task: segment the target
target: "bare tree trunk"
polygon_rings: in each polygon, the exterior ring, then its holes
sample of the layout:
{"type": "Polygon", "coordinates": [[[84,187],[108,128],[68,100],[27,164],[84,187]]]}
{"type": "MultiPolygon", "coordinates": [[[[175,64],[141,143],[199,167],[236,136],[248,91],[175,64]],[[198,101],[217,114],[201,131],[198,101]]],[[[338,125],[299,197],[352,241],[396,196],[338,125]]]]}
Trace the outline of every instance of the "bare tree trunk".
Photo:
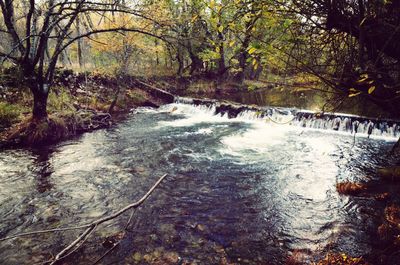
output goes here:
{"type": "Polygon", "coordinates": [[[224,44],[222,41],[221,44],[219,46],[220,52],[219,50],[220,56],[220,57],[218,61],[218,70],[217,70],[219,75],[223,75],[226,71],[225,56],[224,44]]]}
{"type": "Polygon", "coordinates": [[[31,88],[31,90],[33,94],[33,112],[32,110],[33,115],[33,119],[40,120],[46,118],[47,118],[48,114],[47,113],[47,102],[49,89],[47,84],[40,85],[38,84],[33,84],[31,88]]]}
{"type": "Polygon", "coordinates": [[[116,92],[114,96],[114,98],[108,110],[108,113],[112,114],[115,106],[118,100],[119,95],[120,93],[121,87],[118,83],[117,85],[117,89],[116,92]]]}
{"type": "Polygon", "coordinates": [[[182,76],[184,68],[184,61],[182,53],[179,49],[177,52],[176,60],[177,58],[178,63],[178,67],[177,74],[178,76],[182,76]]]}
{"type": "Polygon", "coordinates": [[[358,0],[359,8],[359,13],[360,11],[359,18],[359,36],[358,41],[359,45],[358,62],[362,70],[365,70],[364,54],[365,44],[365,32],[363,25],[363,21],[365,14],[365,10],[363,0],[358,0]]]}
{"type": "Polygon", "coordinates": [[[159,54],[157,48],[158,44],[158,40],[156,38],[154,42],[154,43],[156,50],[155,54],[156,56],[156,64],[158,67],[160,63],[159,54]]]}
{"type": "MultiPolygon", "coordinates": [[[[79,67],[81,68],[85,65],[83,65],[82,48],[82,39],[78,39],[77,42],[77,51],[79,67]]],[[[78,36],[81,35],[80,24],[79,14],[76,19],[76,24],[77,32],[78,36]]]]}

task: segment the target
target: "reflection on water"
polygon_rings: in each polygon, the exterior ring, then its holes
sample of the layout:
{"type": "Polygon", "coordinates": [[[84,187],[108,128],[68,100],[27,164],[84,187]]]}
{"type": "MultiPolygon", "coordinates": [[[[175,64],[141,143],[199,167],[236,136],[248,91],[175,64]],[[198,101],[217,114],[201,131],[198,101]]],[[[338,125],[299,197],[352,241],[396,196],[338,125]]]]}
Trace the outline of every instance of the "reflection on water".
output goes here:
{"type": "MultiPolygon", "coordinates": [[[[0,237],[20,232],[85,223],[116,210],[141,197],[162,174],[169,173],[168,178],[137,213],[127,237],[120,246],[104,260],[104,264],[133,264],[143,262],[145,254],[153,256],[160,252],[177,253],[183,260],[206,264],[219,264],[224,260],[241,264],[282,264],[289,253],[296,250],[307,252],[344,251],[355,256],[366,255],[378,247],[374,232],[379,219],[376,213],[384,206],[372,198],[339,196],[335,189],[336,182],[346,180],[362,181],[383,158],[377,154],[387,151],[392,143],[381,140],[358,138],[353,145],[353,137],[331,132],[305,130],[301,128],[213,116],[207,109],[180,104],[172,104],[155,111],[141,109],[117,127],[84,135],[80,138],[54,146],[37,150],[13,150],[0,153],[0,217],[0,237]]],[[[0,243],[0,264],[31,264],[45,260],[75,238],[78,232],[62,232],[14,240],[0,243]]],[[[125,226],[128,216],[101,227],[73,259],[75,264],[89,264],[106,251],[101,245],[102,239],[125,226]]]]}

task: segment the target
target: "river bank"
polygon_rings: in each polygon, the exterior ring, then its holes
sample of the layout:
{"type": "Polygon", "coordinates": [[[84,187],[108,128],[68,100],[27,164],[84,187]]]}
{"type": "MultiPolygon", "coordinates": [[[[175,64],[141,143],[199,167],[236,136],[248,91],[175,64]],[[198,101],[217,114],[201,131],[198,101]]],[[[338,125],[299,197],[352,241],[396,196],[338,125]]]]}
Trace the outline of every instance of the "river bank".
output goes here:
{"type": "Polygon", "coordinates": [[[70,71],[61,71],[56,77],[55,84],[49,95],[47,108],[50,116],[46,119],[37,121],[31,119],[31,108],[32,100],[30,91],[15,80],[6,81],[7,86],[2,87],[0,101],[0,146],[4,147],[21,146],[30,146],[53,143],[63,140],[82,133],[112,126],[116,122],[124,118],[133,108],[142,107],[157,107],[173,101],[173,96],[163,92],[145,83],[140,78],[124,77],[117,78],[103,75],[93,75],[88,73],[76,74],[70,71]]]}

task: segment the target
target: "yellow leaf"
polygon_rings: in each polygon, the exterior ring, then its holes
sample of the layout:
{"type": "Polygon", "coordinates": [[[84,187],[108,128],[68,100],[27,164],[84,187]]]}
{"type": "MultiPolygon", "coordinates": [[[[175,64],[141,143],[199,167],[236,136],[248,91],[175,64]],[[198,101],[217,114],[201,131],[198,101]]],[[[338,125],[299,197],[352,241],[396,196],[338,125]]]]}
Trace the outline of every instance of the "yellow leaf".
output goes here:
{"type": "Polygon", "coordinates": [[[217,46],[215,49],[215,50],[218,54],[220,52],[220,48],[217,46]]]}
{"type": "Polygon", "coordinates": [[[253,66],[257,64],[257,60],[255,59],[253,59],[252,64],[253,66]]]}
{"type": "Polygon", "coordinates": [[[224,28],[222,25],[218,27],[218,30],[221,34],[224,28]]]}
{"type": "Polygon", "coordinates": [[[195,15],[192,19],[191,21],[192,23],[196,21],[198,17],[198,15],[195,15]]]}
{"type": "Polygon", "coordinates": [[[361,94],[361,92],[356,92],[358,93],[349,94],[348,98],[349,96],[349,98],[352,97],[359,96],[357,95],[361,94]]]}
{"type": "Polygon", "coordinates": [[[229,47],[233,47],[235,45],[235,41],[231,41],[229,44],[229,47]]]}
{"type": "Polygon", "coordinates": [[[368,91],[368,94],[372,94],[376,88],[376,86],[371,86],[368,91]]]}
{"type": "Polygon", "coordinates": [[[215,5],[215,1],[213,0],[211,1],[210,2],[210,8],[213,9],[215,5]]]}
{"type": "Polygon", "coordinates": [[[361,79],[356,82],[356,83],[360,83],[358,84],[365,82],[368,78],[369,77],[365,77],[361,79]]]}
{"type": "Polygon", "coordinates": [[[249,49],[248,52],[250,55],[254,53],[257,49],[253,47],[249,49]]]}

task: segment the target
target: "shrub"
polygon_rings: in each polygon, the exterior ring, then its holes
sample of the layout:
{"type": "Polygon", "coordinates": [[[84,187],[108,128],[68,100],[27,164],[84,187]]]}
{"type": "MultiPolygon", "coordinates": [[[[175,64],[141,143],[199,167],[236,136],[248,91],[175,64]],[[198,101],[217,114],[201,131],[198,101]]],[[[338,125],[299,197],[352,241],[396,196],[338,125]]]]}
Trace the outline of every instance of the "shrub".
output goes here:
{"type": "Polygon", "coordinates": [[[50,93],[48,99],[48,108],[50,112],[57,112],[65,110],[73,109],[73,100],[70,93],[64,89],[60,88],[54,88],[50,93]]]}

